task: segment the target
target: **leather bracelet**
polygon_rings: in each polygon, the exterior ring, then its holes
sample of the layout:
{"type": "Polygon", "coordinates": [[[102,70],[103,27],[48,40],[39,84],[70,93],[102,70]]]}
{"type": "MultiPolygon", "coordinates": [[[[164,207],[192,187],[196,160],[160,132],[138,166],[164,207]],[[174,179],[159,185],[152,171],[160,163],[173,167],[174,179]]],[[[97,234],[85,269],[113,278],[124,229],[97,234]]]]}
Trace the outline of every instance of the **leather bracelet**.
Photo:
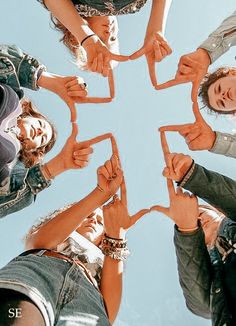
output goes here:
{"type": "Polygon", "coordinates": [[[89,38],[97,34],[91,34],[87,36],[80,42],[81,47],[85,41],[89,38]]]}

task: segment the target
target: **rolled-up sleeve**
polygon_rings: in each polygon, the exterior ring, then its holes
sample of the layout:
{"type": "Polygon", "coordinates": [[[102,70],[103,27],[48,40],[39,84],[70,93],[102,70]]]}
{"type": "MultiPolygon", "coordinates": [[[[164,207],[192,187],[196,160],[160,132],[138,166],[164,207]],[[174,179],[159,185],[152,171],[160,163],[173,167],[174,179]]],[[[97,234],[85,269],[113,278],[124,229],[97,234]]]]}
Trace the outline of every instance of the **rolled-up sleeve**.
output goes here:
{"type": "Polygon", "coordinates": [[[30,169],[27,175],[26,181],[31,190],[32,193],[36,195],[38,193],[51,185],[51,181],[50,180],[46,180],[41,170],[41,166],[40,165],[36,165],[30,169]]]}
{"type": "Polygon", "coordinates": [[[211,152],[231,157],[236,158],[236,135],[232,135],[227,133],[216,132],[216,139],[214,144],[211,150],[209,151],[211,152]]]}
{"type": "Polygon", "coordinates": [[[222,55],[229,50],[230,47],[236,45],[236,10],[232,15],[225,19],[217,29],[209,35],[209,37],[198,47],[205,49],[209,54],[212,63],[215,61],[222,55]]]}

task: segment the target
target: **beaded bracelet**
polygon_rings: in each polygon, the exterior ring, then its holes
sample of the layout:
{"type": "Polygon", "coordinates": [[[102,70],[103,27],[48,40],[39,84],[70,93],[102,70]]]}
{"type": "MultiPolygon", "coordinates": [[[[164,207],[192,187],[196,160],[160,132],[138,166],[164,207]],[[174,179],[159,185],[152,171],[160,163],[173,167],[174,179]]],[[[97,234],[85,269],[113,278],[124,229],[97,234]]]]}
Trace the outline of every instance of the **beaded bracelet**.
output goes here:
{"type": "Polygon", "coordinates": [[[103,254],[112,258],[112,259],[119,260],[123,261],[126,260],[130,253],[127,247],[127,240],[122,239],[112,238],[108,236],[105,234],[100,246],[101,249],[103,254]]]}
{"type": "Polygon", "coordinates": [[[122,249],[105,247],[101,247],[102,252],[105,256],[109,256],[111,258],[116,260],[125,261],[129,255],[130,254],[130,250],[129,252],[128,248],[122,249]]]}

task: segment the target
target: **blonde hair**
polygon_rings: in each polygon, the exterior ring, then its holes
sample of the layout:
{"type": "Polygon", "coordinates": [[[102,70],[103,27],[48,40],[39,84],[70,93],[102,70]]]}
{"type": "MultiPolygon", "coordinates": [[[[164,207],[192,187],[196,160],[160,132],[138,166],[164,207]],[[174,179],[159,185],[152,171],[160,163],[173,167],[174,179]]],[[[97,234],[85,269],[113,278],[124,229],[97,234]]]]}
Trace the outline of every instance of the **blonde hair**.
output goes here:
{"type": "MultiPolygon", "coordinates": [[[[60,39],[61,42],[65,45],[72,55],[75,60],[75,62],[79,69],[83,70],[87,70],[87,55],[85,49],[79,43],[72,33],[56,18],[52,15],[51,16],[51,22],[52,22],[55,29],[62,33],[62,37],[60,39]]],[[[115,54],[119,54],[119,45],[118,38],[117,40],[108,46],[109,51],[115,54]]],[[[119,62],[112,60],[111,63],[111,67],[113,68],[117,66],[119,62]]]]}

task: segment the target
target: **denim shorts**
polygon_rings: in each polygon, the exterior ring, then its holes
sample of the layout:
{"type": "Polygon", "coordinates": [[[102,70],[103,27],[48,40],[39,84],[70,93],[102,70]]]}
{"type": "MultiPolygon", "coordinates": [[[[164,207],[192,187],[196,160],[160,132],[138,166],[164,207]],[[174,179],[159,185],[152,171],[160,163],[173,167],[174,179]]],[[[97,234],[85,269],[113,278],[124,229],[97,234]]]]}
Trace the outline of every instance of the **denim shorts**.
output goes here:
{"type": "Polygon", "coordinates": [[[30,254],[26,256],[18,256],[8,263],[5,267],[0,270],[0,289],[7,289],[16,291],[26,295],[35,303],[44,318],[46,326],[51,326],[55,325],[60,326],[64,325],[71,326],[110,326],[106,311],[104,306],[103,297],[93,284],[87,278],[81,268],[77,265],[58,258],[42,256],[43,251],[36,254],[30,254]]]}

